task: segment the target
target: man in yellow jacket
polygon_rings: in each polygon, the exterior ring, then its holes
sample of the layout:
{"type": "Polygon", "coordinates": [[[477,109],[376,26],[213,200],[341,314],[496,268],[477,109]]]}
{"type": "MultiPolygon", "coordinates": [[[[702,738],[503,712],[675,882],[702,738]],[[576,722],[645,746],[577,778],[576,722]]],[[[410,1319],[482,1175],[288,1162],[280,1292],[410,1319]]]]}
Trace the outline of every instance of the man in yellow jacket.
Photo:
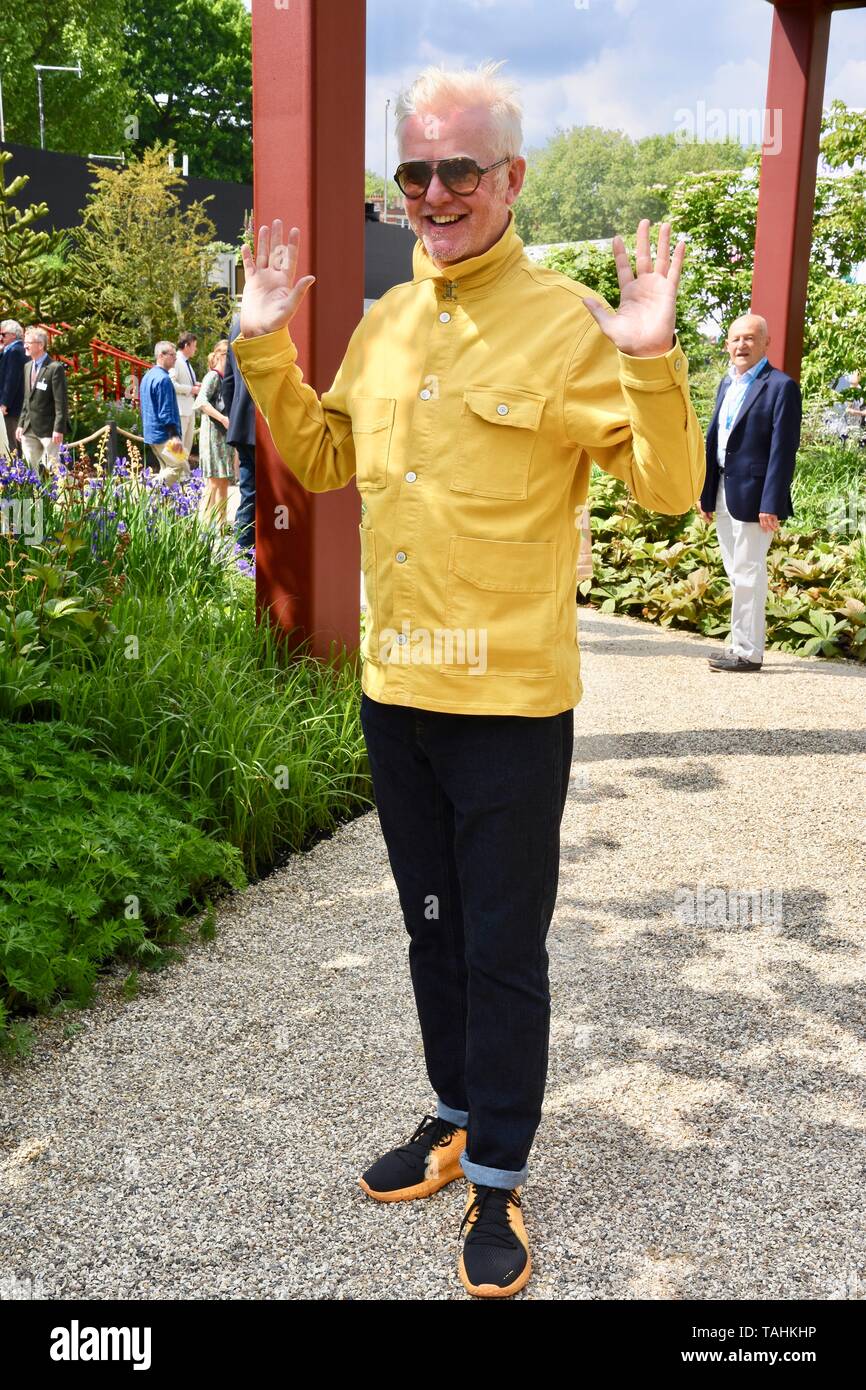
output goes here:
{"type": "Polygon", "coordinates": [[[469,1293],[507,1297],[525,1285],[532,1267],[521,1205],[529,1152],[541,1114],[547,1067],[550,1008],[546,938],[557,891],[560,828],[573,752],[573,708],[581,696],[574,579],[591,461],[624,481],[641,506],[678,514],[693,506],[704,479],[703,437],[687,391],[687,362],[673,331],[684,244],[670,252],[671,228],[663,224],[653,265],[647,221],[638,228],[636,278],[620,237],[613,244],[622,297],[616,314],[576,281],[530,262],[515,231],[513,207],[524,179],[520,106],[492,63],[473,71],[426,70],[396,107],[401,163],[395,175],[416,234],[412,281],[389,290],[358,324],[332,386],[320,399],[302,377],[288,327],[315,277],[295,278],[299,231],[284,240],[281,221],[260,229],[256,256],[244,249],[246,280],[235,358],[281,454],[309,491],[340,488],[354,478],[361,497],[361,558],[367,601],[361,714],[380,819],[409,936],[410,969],[436,1112],[365,1171],[360,1183],[370,1197],[386,1202],[425,1197],[464,1174],[469,1180],[459,1274],[469,1293]]]}

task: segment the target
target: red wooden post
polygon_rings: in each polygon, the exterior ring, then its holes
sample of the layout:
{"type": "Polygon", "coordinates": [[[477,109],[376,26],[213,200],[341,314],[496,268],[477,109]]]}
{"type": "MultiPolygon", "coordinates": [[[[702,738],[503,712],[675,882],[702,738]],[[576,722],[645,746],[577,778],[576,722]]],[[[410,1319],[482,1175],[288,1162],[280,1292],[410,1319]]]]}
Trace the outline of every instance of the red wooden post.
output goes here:
{"type": "Polygon", "coordinates": [[[799,378],[812,230],[817,163],[831,16],[834,9],[864,7],[859,0],[771,0],[775,7],[766,102],[769,117],[765,131],[781,146],[775,151],[766,143],[762,156],[751,308],[767,319],[772,341],[771,360],[792,377],[799,378]]]}
{"type": "MultiPolygon", "coordinates": [[[[255,228],[277,217],[301,230],[299,274],[314,273],[318,278],[290,329],[304,376],[320,394],[330,386],[352,331],[363,313],[364,242],[365,4],[360,0],[253,0],[253,108],[255,228]]],[[[284,630],[294,629],[293,643],[310,637],[313,654],[327,657],[334,642],[353,650],[359,645],[359,501],[354,485],[330,494],[307,494],[275,452],[267,426],[258,420],[256,456],[257,521],[256,526],[257,609],[268,610],[284,630]],[[288,506],[289,530],[279,529],[278,507],[288,506]]]]}

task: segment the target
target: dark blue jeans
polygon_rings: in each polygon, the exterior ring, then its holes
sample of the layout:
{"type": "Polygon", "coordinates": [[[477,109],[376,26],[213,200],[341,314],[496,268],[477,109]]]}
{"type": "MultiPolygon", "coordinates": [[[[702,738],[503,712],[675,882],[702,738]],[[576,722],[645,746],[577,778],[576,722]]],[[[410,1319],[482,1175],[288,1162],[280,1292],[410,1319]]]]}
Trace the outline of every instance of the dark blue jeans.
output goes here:
{"type": "Polygon", "coordinates": [[[409,963],[430,1082],[437,1096],[439,1115],[468,1127],[462,1165],[471,1182],[509,1188],[525,1181],[529,1153],[540,1119],[547,1072],[550,1004],[546,939],[558,885],[560,824],[567,793],[573,745],[573,711],[542,718],[441,713],[375,702],[362,694],[361,719],[371,765],[377,808],[409,938],[409,963]]]}
{"type": "Polygon", "coordinates": [[[247,549],[252,549],[255,545],[255,445],[236,444],[239,462],[239,501],[235,521],[237,543],[247,549]]]}

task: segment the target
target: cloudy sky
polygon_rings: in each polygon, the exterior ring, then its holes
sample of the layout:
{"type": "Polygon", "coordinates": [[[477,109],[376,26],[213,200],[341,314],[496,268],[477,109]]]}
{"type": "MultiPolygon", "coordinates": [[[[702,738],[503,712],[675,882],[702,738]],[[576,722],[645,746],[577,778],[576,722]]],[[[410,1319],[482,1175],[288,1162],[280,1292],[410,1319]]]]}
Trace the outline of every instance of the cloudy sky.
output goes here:
{"type": "MultiPolygon", "coordinates": [[[[695,123],[719,121],[713,110],[760,112],[764,106],[773,9],[765,0],[557,0],[367,0],[367,165],[381,173],[384,165],[384,115],[386,98],[391,96],[391,115],[397,93],[425,64],[471,65],[488,58],[508,60],[503,71],[520,84],[526,145],[542,145],[558,127],[589,123],[623,129],[633,137],[678,129],[686,122],[685,110],[695,123]]],[[[825,101],[838,97],[853,106],[866,106],[866,8],[836,13],[833,18],[825,101]]],[[[727,116],[729,126],[746,126],[744,118],[727,116]]],[[[392,134],[388,164],[395,166],[392,134]]]]}

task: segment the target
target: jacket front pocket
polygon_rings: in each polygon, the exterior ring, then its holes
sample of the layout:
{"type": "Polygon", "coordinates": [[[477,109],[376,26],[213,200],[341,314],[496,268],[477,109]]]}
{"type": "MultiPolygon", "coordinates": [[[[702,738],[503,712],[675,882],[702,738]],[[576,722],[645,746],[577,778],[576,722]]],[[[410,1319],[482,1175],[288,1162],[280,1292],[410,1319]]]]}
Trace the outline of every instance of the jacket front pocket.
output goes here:
{"type": "Polygon", "coordinates": [[[546,398],[542,395],[517,388],[478,387],[465,391],[456,447],[456,464],[450,485],[452,490],[473,495],[509,499],[521,499],[527,496],[529,467],[546,398]]]}
{"type": "Polygon", "coordinates": [[[396,401],[392,398],[378,398],[360,397],[353,400],[351,407],[352,429],[356,459],[356,483],[359,490],[385,488],[387,481],[388,459],[396,401]]]}
{"type": "Polygon", "coordinates": [[[447,579],[445,626],[454,660],[442,662],[440,672],[464,675],[468,673],[538,677],[555,675],[556,619],[556,559],[554,542],[511,542],[468,537],[451,537],[447,579]]]}
{"type": "Polygon", "coordinates": [[[376,546],[374,531],[360,525],[361,559],[365,599],[365,633],[361,648],[361,656],[375,664],[380,664],[380,651],[377,578],[376,546]]]}

